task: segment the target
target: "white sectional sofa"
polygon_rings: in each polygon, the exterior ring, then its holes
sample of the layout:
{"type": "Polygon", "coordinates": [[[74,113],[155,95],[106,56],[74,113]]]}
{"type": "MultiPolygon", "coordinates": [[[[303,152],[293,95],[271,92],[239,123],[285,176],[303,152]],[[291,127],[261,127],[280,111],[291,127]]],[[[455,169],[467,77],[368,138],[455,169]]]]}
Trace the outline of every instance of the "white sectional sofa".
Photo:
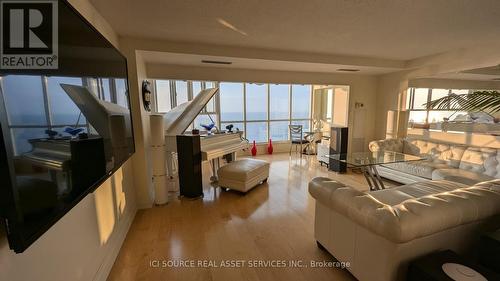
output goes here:
{"type": "Polygon", "coordinates": [[[479,237],[478,232],[500,228],[500,180],[485,182],[471,186],[451,181],[426,181],[373,192],[366,193],[327,178],[315,178],[309,184],[309,193],[316,199],[314,232],[317,242],[332,254],[337,260],[350,263],[349,271],[359,280],[380,281],[405,280],[407,265],[411,260],[437,250],[450,249],[462,254],[467,254],[479,237]]]}
{"type": "Polygon", "coordinates": [[[444,179],[465,184],[471,184],[500,178],[500,155],[497,148],[477,147],[415,139],[387,139],[385,140],[374,141],[369,144],[370,151],[393,151],[420,156],[424,156],[426,160],[421,161],[390,164],[379,166],[377,167],[379,174],[383,177],[406,184],[428,180],[440,180],[444,179]]]}

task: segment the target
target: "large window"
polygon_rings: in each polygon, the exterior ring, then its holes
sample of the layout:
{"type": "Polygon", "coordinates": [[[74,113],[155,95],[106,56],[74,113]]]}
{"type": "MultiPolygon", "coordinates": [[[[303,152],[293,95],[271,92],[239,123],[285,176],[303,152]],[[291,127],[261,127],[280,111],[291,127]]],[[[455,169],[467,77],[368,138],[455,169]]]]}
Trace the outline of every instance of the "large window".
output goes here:
{"type": "Polygon", "coordinates": [[[2,88],[7,108],[9,108],[8,115],[9,123],[12,125],[47,125],[47,115],[44,106],[44,95],[43,84],[44,80],[39,76],[7,76],[2,79],[2,88]]]}
{"type": "MultiPolygon", "coordinates": [[[[216,83],[211,81],[194,81],[172,80],[155,80],[154,83],[154,102],[153,110],[159,113],[164,113],[169,111],[176,106],[175,104],[179,105],[195,98],[202,90],[216,87],[216,83]]],[[[212,123],[212,118],[216,124],[218,114],[216,111],[216,106],[217,94],[209,101],[205,107],[195,119],[192,125],[187,129],[198,128],[202,128],[202,125],[206,125],[212,123]]]]}
{"type": "Polygon", "coordinates": [[[431,128],[438,128],[433,124],[438,124],[446,120],[446,121],[450,120],[459,115],[468,113],[464,112],[457,112],[453,110],[446,109],[442,110],[427,110],[425,106],[427,102],[441,98],[453,93],[456,94],[466,94],[472,91],[468,90],[446,89],[419,88],[409,88],[407,93],[406,109],[410,110],[409,119],[410,127],[419,127],[419,124],[431,124],[431,128]]]}
{"type": "MultiPolygon", "coordinates": [[[[305,130],[309,130],[311,121],[311,85],[270,84],[266,83],[222,82],[192,81],[184,81],[188,90],[185,96],[194,98],[200,90],[219,86],[219,96],[212,99],[193,122],[192,127],[202,129],[201,125],[211,123],[213,119],[217,126],[223,131],[229,123],[234,125],[233,131],[237,129],[245,132],[245,137],[250,141],[267,142],[270,138],[274,141],[284,141],[289,139],[288,126],[292,124],[302,124],[305,130]]],[[[179,81],[173,80],[156,80],[156,112],[167,112],[172,108],[169,102],[180,95],[176,86],[179,81]]]]}
{"type": "Polygon", "coordinates": [[[267,105],[268,101],[267,96],[267,84],[260,84],[246,83],[246,120],[259,121],[266,121],[268,118],[267,113],[268,115],[267,105]]]}
{"type": "Polygon", "coordinates": [[[275,120],[289,119],[290,105],[290,85],[276,84],[270,84],[270,119],[275,120]]]}
{"type": "Polygon", "coordinates": [[[47,82],[48,88],[48,98],[51,109],[50,111],[52,124],[56,125],[73,124],[75,125],[86,124],[85,118],[80,114],[77,106],[73,103],[69,97],[60,86],[60,83],[76,85],[82,86],[82,78],[62,77],[49,77],[47,82]]]}
{"type": "Polygon", "coordinates": [[[171,95],[172,95],[171,87],[170,82],[169,80],[157,80],[155,81],[156,89],[156,93],[155,97],[156,103],[156,111],[162,113],[168,112],[168,111],[172,109],[171,95]]]}
{"type": "Polygon", "coordinates": [[[127,95],[127,86],[124,79],[102,78],[63,77],[51,76],[37,76],[7,75],[0,78],[0,87],[6,104],[8,124],[11,134],[15,156],[32,150],[28,140],[31,139],[48,137],[47,130],[58,132],[62,136],[71,136],[65,132],[65,128],[69,127],[73,128],[78,127],[83,128],[85,132],[89,127],[85,118],[79,111],[74,103],[65,93],[59,84],[86,85],[94,92],[98,98],[129,108],[127,95]]]}
{"type": "Polygon", "coordinates": [[[222,82],[219,84],[220,94],[220,112],[221,118],[219,119],[223,122],[244,121],[244,83],[234,83],[222,82]]]}
{"type": "Polygon", "coordinates": [[[292,119],[310,119],[311,99],[311,86],[307,85],[292,85],[292,119]]]}
{"type": "Polygon", "coordinates": [[[188,85],[187,81],[175,81],[176,105],[179,105],[188,101],[189,100],[190,100],[188,92],[188,85]]]}

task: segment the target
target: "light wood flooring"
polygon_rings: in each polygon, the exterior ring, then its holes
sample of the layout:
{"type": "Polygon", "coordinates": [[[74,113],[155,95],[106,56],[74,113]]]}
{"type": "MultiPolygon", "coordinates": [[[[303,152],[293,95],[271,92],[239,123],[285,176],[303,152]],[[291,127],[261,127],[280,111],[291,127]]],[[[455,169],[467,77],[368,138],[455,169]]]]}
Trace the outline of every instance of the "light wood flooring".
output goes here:
{"type": "MultiPolygon", "coordinates": [[[[321,167],[314,156],[291,157],[287,154],[257,156],[258,158],[268,160],[271,164],[269,181],[244,195],[233,191],[222,192],[213,188],[208,181],[208,176],[204,181],[204,198],[192,201],[173,198],[168,205],[138,211],[108,279],[112,280],[261,280],[355,280],[346,270],[334,268],[274,268],[266,267],[260,268],[250,267],[249,262],[278,260],[283,261],[301,260],[305,265],[312,261],[333,261],[333,257],[317,247],[313,234],[314,214],[314,199],[308,194],[307,185],[309,180],[318,176],[330,177],[363,190],[369,190],[363,175],[350,172],[342,175],[327,171],[326,167],[321,167]],[[164,262],[173,260],[204,260],[213,261],[218,265],[223,261],[245,260],[246,266],[238,268],[210,267],[188,268],[162,268],[164,262]],[[151,261],[160,262],[160,267],[151,266],[151,261]]],[[[204,167],[204,174],[209,175],[208,167],[204,167]]]]}

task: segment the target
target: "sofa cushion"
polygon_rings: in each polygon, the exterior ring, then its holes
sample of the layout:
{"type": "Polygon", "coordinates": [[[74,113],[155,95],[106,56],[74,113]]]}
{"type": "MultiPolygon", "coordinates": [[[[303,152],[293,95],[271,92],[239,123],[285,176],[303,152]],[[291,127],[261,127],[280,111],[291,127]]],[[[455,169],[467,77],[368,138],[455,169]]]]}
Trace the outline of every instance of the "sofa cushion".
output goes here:
{"type": "MultiPolygon", "coordinates": [[[[500,180],[483,182],[471,187],[462,187],[447,191],[406,200],[394,206],[382,203],[369,193],[363,193],[352,188],[335,184],[324,184],[331,180],[321,178],[315,179],[309,183],[309,190],[314,199],[321,200],[330,208],[345,216],[361,226],[395,243],[403,243],[462,225],[494,217],[500,215],[500,180]],[[327,193],[329,198],[322,199],[317,196],[323,193],[314,189],[322,189],[327,193]]],[[[447,184],[451,188],[459,183],[448,183],[441,181],[439,185],[447,184]]],[[[420,190],[424,193],[429,190],[420,190]]]]}
{"type": "Polygon", "coordinates": [[[418,155],[428,155],[430,160],[431,159],[438,162],[445,163],[453,167],[458,167],[463,154],[467,147],[463,145],[459,145],[447,143],[443,143],[426,140],[412,139],[407,141],[407,145],[406,145],[408,152],[404,152],[409,154],[418,155]]]}
{"type": "Polygon", "coordinates": [[[405,141],[404,139],[386,139],[382,140],[369,142],[369,150],[373,152],[380,151],[391,151],[403,153],[403,148],[405,141]]]}
{"type": "Polygon", "coordinates": [[[494,177],[497,173],[498,162],[497,159],[497,149],[491,148],[469,147],[464,153],[461,160],[459,167],[460,169],[469,171],[477,173],[483,173],[494,177]]]}
{"type": "Polygon", "coordinates": [[[432,172],[436,169],[441,169],[448,168],[448,165],[444,163],[438,163],[427,160],[421,160],[423,161],[402,162],[398,163],[384,164],[383,166],[403,172],[410,174],[428,179],[432,179],[432,172]]]}
{"type": "Polygon", "coordinates": [[[405,201],[405,200],[418,198],[429,195],[450,191],[460,188],[467,187],[467,185],[462,184],[454,182],[446,181],[424,181],[422,182],[414,183],[396,187],[388,189],[380,190],[368,193],[373,197],[384,204],[392,206],[399,204],[405,201]]]}
{"type": "MultiPolygon", "coordinates": [[[[451,167],[455,168],[459,168],[460,163],[466,148],[465,146],[459,146],[451,145],[446,148],[448,149],[440,150],[438,146],[438,148],[433,148],[430,153],[430,157],[433,162],[446,164],[451,167]]],[[[442,145],[441,148],[445,148],[442,145]]]]}
{"type": "Polygon", "coordinates": [[[419,155],[424,154],[431,154],[432,150],[443,151],[449,149],[449,145],[448,144],[433,142],[434,141],[415,139],[410,139],[407,141],[410,148],[411,146],[411,149],[416,151],[418,148],[418,153],[419,155]]]}
{"type": "Polygon", "coordinates": [[[473,185],[480,182],[487,181],[495,179],[496,178],[480,173],[476,173],[471,171],[459,169],[435,169],[432,174],[432,180],[447,180],[464,184],[469,185],[473,185]]]}

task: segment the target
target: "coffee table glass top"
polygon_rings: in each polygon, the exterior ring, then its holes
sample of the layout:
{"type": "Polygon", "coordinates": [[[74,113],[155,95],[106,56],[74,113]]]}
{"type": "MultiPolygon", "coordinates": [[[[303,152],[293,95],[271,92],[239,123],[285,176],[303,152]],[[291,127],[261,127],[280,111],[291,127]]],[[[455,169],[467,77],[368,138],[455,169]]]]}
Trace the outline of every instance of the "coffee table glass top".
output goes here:
{"type": "Polygon", "coordinates": [[[424,160],[425,158],[418,156],[406,154],[390,151],[380,151],[378,152],[356,152],[344,154],[337,154],[327,155],[326,157],[348,164],[348,165],[360,167],[394,163],[403,162],[417,161],[424,160]]]}

